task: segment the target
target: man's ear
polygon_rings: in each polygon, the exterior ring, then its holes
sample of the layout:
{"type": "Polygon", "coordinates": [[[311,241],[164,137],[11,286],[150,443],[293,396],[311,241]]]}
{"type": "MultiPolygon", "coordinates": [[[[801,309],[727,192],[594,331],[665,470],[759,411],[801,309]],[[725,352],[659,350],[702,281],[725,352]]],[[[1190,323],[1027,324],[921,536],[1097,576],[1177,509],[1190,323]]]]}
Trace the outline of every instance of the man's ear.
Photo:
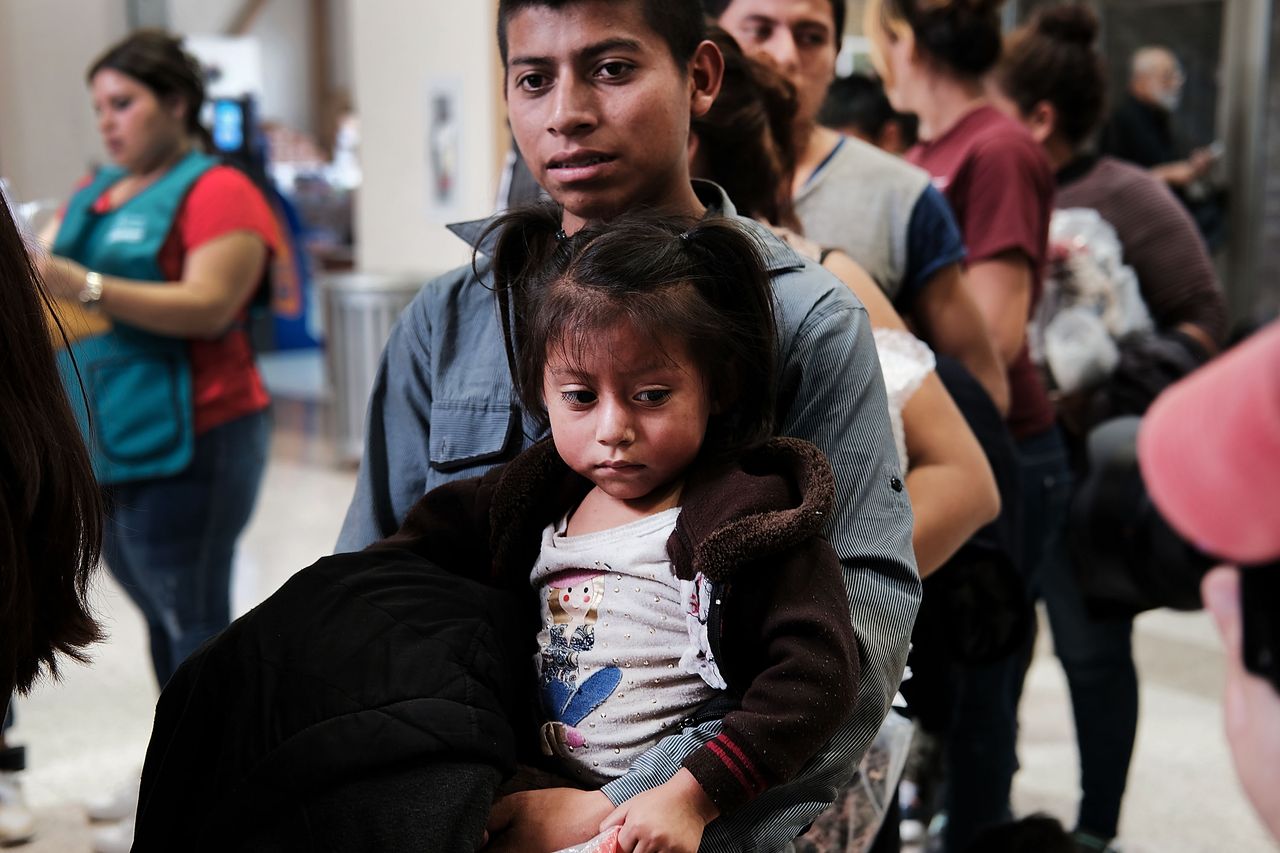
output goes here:
{"type": "Polygon", "coordinates": [[[724,59],[718,47],[712,41],[704,40],[698,46],[689,64],[690,96],[690,108],[692,117],[701,117],[710,109],[721,88],[724,71],[724,59]]]}

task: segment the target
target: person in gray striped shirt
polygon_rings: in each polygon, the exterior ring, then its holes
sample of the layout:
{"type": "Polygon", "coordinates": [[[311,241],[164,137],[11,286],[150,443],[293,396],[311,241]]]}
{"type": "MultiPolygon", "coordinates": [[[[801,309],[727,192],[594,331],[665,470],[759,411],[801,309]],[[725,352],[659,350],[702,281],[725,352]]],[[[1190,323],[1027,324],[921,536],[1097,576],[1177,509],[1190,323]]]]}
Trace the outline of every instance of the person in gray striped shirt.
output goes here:
{"type": "MultiPolygon", "coordinates": [[[[892,439],[882,378],[865,308],[837,279],[744,217],[761,239],[777,306],[779,339],[778,432],[813,442],[831,460],[837,498],[826,533],[840,560],[851,620],[863,666],[855,712],[794,780],[764,793],[708,826],[701,851],[782,850],[830,803],[875,734],[900,681],[921,589],[911,545],[912,517],[892,439]]],[[[699,7],[684,0],[634,0],[606,3],[589,0],[503,0],[499,9],[499,38],[512,131],[533,175],[562,208],[565,232],[632,208],[653,207],[684,216],[737,213],[716,185],[691,182],[686,161],[690,118],[709,107],[719,88],[723,60],[709,41],[699,7]]],[[[492,292],[486,245],[481,244],[475,263],[428,281],[392,330],[369,403],[364,458],[337,550],[354,551],[395,532],[417,498],[441,483],[478,474],[513,457],[541,436],[515,400],[492,292]]],[[[490,828],[493,850],[553,850],[591,837],[616,805],[675,776],[684,758],[721,733],[718,719],[669,735],[635,761],[628,773],[595,792],[556,788],[512,796],[496,804],[490,828]]],[[[466,240],[478,239],[483,222],[454,228],[466,240]]]]}

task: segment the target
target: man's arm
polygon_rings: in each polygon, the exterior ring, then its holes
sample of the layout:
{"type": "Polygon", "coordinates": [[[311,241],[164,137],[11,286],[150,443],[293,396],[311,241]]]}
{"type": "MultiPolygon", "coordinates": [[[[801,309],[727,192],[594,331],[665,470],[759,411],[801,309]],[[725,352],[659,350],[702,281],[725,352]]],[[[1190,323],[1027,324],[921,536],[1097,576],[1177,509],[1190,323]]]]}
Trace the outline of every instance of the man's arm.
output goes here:
{"type": "Polygon", "coordinates": [[[354,493],[335,549],[337,553],[357,551],[396,532],[409,507],[424,493],[427,476],[431,400],[430,373],[430,330],[427,307],[429,284],[416,295],[394,326],[383,353],[368,404],[365,426],[365,444],[354,493]]]}

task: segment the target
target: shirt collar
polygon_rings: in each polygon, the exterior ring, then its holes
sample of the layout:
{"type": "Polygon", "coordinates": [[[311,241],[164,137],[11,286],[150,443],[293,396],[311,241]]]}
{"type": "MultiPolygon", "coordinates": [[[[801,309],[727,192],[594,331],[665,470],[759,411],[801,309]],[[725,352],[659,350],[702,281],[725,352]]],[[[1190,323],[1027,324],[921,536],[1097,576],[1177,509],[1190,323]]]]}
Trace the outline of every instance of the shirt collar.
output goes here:
{"type": "MultiPolygon", "coordinates": [[[[768,271],[774,273],[802,267],[805,262],[792,248],[772,234],[767,227],[752,220],[739,217],[734,205],[720,186],[710,181],[695,179],[692,183],[696,195],[706,208],[708,214],[737,218],[750,225],[761,239],[761,246],[768,271]]],[[[491,253],[497,238],[496,232],[485,233],[489,225],[496,219],[496,215],[487,218],[448,224],[447,228],[480,255],[488,257],[491,253]]]]}

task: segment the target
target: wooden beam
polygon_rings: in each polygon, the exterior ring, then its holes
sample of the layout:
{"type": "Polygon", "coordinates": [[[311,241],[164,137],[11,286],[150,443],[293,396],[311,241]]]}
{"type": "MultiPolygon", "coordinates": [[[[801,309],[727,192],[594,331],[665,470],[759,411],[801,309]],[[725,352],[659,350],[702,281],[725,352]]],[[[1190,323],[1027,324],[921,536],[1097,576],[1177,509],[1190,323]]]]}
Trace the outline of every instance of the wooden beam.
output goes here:
{"type": "Polygon", "coordinates": [[[241,36],[246,34],[267,4],[268,0],[245,0],[240,9],[226,29],[226,35],[235,36],[241,36]]]}

